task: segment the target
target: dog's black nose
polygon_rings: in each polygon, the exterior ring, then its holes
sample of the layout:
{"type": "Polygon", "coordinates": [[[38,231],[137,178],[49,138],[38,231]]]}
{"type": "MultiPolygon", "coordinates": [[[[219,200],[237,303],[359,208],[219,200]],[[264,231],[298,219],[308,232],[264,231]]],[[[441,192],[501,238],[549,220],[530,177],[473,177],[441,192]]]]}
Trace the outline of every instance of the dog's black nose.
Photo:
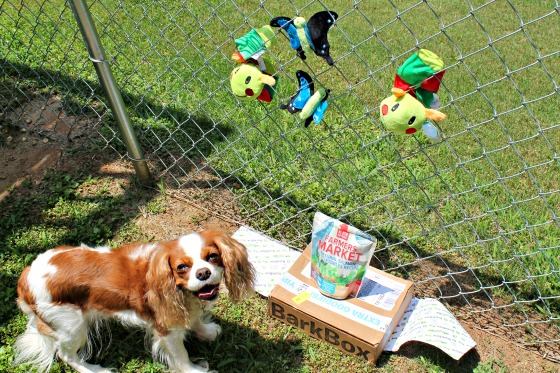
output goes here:
{"type": "Polygon", "coordinates": [[[209,278],[211,274],[211,271],[207,268],[201,268],[196,271],[196,278],[201,281],[203,281],[209,278]]]}

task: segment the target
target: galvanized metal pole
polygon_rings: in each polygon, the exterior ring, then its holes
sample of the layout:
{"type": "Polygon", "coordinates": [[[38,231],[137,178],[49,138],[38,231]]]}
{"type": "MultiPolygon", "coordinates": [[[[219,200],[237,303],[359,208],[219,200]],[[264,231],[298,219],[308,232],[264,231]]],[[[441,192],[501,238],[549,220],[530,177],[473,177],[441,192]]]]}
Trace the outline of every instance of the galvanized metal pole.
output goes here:
{"type": "Polygon", "coordinates": [[[119,89],[114,78],[109,64],[105,57],[105,53],[100,41],[91,15],[85,1],[81,0],[70,0],[70,4],[88,50],[90,59],[93,63],[97,73],[100,82],[104,90],[114,116],[118,124],[120,132],[127,147],[130,159],[132,160],[136,173],[140,181],[145,184],[150,184],[152,180],[149,169],[141,148],[131,124],[119,89]]]}

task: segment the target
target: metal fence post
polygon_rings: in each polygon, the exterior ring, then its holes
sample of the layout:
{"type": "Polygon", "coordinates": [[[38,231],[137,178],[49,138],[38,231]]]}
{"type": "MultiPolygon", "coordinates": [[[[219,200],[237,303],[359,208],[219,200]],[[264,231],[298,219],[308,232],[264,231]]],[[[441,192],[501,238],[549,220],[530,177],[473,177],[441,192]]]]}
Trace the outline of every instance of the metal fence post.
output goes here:
{"type": "Polygon", "coordinates": [[[134,166],[137,176],[143,184],[149,184],[152,180],[151,175],[140,145],[131,124],[119,89],[114,78],[96,29],[95,25],[88,8],[84,0],[70,0],[70,4],[88,50],[90,59],[94,64],[98,78],[105,92],[106,96],[119,127],[120,132],[127,147],[128,152],[134,166]]]}

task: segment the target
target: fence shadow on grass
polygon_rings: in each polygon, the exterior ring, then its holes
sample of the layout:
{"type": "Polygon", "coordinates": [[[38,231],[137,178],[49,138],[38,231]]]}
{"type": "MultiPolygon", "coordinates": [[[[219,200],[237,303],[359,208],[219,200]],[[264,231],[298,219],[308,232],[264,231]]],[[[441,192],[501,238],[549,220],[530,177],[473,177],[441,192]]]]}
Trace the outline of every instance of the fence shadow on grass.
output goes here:
{"type": "MultiPolygon", "coordinates": [[[[106,140],[105,145],[109,145],[122,154],[126,154],[126,149],[119,136],[111,116],[106,114],[106,110],[102,104],[103,91],[98,83],[66,75],[60,72],[42,68],[33,68],[21,63],[0,59],[0,104],[4,112],[0,114],[0,120],[25,122],[25,113],[21,113],[23,105],[37,99],[43,108],[51,96],[61,95],[61,110],[65,111],[65,115],[76,117],[74,123],[84,119],[93,125],[106,140]],[[9,116],[10,112],[18,114],[9,116]]],[[[204,115],[195,115],[170,105],[165,106],[146,97],[122,91],[121,92],[134,128],[143,147],[151,152],[164,168],[182,167],[182,173],[186,174],[202,160],[212,152],[214,144],[218,144],[231,134],[232,128],[212,121],[204,115]],[[154,126],[150,121],[155,116],[161,125],[154,126]]]]}
{"type": "Polygon", "coordinates": [[[76,160],[75,164],[64,170],[51,172],[38,184],[30,182],[25,183],[18,189],[11,192],[0,204],[2,215],[0,222],[0,256],[6,264],[0,271],[0,280],[3,285],[0,299],[6,300],[0,310],[0,325],[17,312],[15,301],[16,296],[15,288],[19,272],[23,266],[29,264],[39,253],[59,245],[78,245],[82,243],[93,245],[103,244],[114,237],[119,230],[139,213],[139,207],[149,203],[158,192],[151,189],[145,189],[133,181],[115,196],[101,191],[83,196],[78,188],[92,178],[100,177],[123,178],[131,179],[131,175],[114,174],[94,170],[101,164],[91,160],[92,154],[82,150],[73,156],[76,160]]]}

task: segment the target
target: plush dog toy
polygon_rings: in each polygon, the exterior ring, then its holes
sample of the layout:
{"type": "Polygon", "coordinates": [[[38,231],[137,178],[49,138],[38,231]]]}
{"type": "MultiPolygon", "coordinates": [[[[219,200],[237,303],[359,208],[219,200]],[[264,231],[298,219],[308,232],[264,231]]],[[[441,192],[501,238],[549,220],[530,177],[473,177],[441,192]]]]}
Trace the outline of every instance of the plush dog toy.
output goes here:
{"type": "Polygon", "coordinates": [[[382,123],[392,132],[406,134],[413,134],[422,129],[425,135],[433,141],[437,141],[441,139],[438,128],[429,121],[439,122],[445,119],[446,115],[436,110],[439,106],[439,100],[436,95],[445,72],[443,61],[434,53],[425,49],[421,49],[406,60],[398,69],[392,90],[392,95],[383,100],[380,105],[380,114],[382,123]]]}
{"type": "Polygon", "coordinates": [[[232,91],[237,98],[251,100],[256,99],[263,102],[271,102],[274,96],[274,89],[272,88],[276,83],[276,79],[273,77],[275,70],[273,63],[263,55],[266,51],[276,40],[276,35],[273,29],[269,25],[259,28],[253,29],[235,41],[237,51],[232,54],[232,59],[241,65],[234,68],[230,76],[230,83],[232,91]]]}
{"type": "Polygon", "coordinates": [[[333,65],[334,61],[330,55],[330,45],[328,41],[327,35],[330,28],[334,23],[338,17],[337,13],[330,11],[322,11],[315,14],[307,21],[302,17],[297,17],[293,19],[282,16],[273,18],[270,22],[271,26],[280,28],[286,32],[290,41],[291,46],[302,60],[306,59],[305,53],[309,53],[313,52],[317,55],[325,59],[329,65],[333,65]]]}
{"type": "Polygon", "coordinates": [[[313,120],[318,125],[322,120],[328,105],[327,98],[330,91],[323,88],[322,87],[315,91],[313,80],[311,78],[306,72],[299,70],[296,73],[296,77],[298,78],[299,88],[295,95],[291,96],[289,103],[280,105],[280,109],[284,109],[293,114],[297,112],[300,119],[305,121],[305,127],[308,127],[313,120]]]}

